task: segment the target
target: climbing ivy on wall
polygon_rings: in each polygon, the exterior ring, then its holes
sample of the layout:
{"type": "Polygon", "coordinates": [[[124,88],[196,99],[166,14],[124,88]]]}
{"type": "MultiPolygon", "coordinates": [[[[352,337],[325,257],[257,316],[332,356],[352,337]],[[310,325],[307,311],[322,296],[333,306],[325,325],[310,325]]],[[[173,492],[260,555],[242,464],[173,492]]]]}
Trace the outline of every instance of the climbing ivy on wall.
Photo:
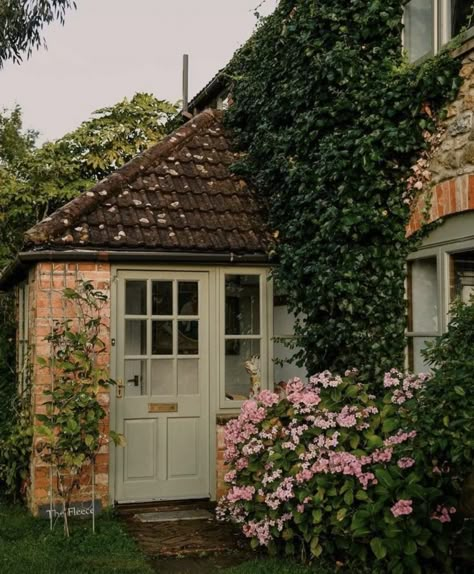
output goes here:
{"type": "Polygon", "coordinates": [[[348,366],[359,368],[367,378],[403,363],[406,304],[404,300],[405,259],[414,242],[404,236],[415,188],[407,184],[418,155],[428,148],[441,110],[447,101],[454,98],[459,87],[459,63],[446,52],[418,66],[410,66],[404,58],[401,45],[403,0],[281,0],[274,14],[262,22],[254,36],[234,58],[230,67],[234,103],[227,114],[227,122],[235,135],[237,145],[246,152],[235,170],[254,184],[267,204],[269,224],[276,238],[274,280],[287,295],[292,311],[307,315],[296,327],[303,348],[296,356],[312,373],[327,369],[340,371],[348,366]]]}

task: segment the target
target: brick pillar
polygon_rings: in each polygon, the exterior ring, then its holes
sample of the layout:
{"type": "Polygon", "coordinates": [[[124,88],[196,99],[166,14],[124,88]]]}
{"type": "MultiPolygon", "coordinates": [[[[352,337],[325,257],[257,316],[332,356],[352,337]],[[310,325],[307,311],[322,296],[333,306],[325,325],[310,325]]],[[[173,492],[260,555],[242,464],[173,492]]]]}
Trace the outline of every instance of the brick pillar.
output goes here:
{"type": "Polygon", "coordinates": [[[225,444],[224,440],[225,432],[225,426],[230,419],[237,418],[238,414],[227,415],[217,415],[216,424],[217,440],[216,459],[216,497],[218,501],[228,490],[228,486],[224,481],[224,476],[229,470],[224,461],[225,444]]]}
{"type": "MultiPolygon", "coordinates": [[[[29,276],[29,307],[30,319],[29,341],[31,350],[32,379],[33,385],[32,399],[34,414],[44,413],[45,390],[51,388],[52,375],[49,369],[40,367],[38,357],[50,357],[50,345],[44,338],[50,333],[54,320],[75,319],[75,306],[63,298],[63,290],[67,287],[75,288],[78,279],[91,281],[95,288],[110,296],[110,282],[111,274],[110,265],[106,263],[38,263],[29,276]]],[[[39,507],[50,504],[51,482],[51,468],[39,458],[34,448],[40,441],[42,437],[35,435],[31,467],[31,483],[29,491],[29,506],[33,513],[37,515],[39,507]]],[[[109,446],[103,446],[97,458],[95,484],[95,497],[100,500],[103,507],[109,504],[109,446]]],[[[106,342],[107,351],[99,356],[101,366],[110,368],[110,298],[102,309],[101,315],[105,328],[101,338],[106,342]]],[[[103,433],[108,434],[109,428],[109,395],[107,390],[99,394],[99,401],[108,413],[103,422],[103,433]]],[[[74,501],[91,500],[90,476],[84,479],[84,488],[79,490],[74,501]]]]}

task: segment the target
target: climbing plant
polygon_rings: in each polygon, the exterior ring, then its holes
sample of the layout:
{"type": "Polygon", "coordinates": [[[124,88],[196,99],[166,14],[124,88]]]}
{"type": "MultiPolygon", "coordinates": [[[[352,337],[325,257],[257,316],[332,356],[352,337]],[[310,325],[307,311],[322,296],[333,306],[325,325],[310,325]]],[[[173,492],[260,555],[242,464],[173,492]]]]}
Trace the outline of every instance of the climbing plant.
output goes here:
{"type": "Polygon", "coordinates": [[[114,383],[98,357],[108,350],[102,338],[105,327],[102,320],[102,310],[107,297],[103,292],[96,290],[90,282],[79,281],[76,289],[68,288],[64,289],[64,298],[73,305],[75,318],[55,322],[52,332],[47,338],[51,345],[50,358],[40,358],[40,364],[52,371],[52,387],[42,393],[47,397],[43,403],[46,413],[35,416],[40,423],[37,431],[41,438],[37,447],[40,458],[52,466],[56,487],[56,493],[62,501],[65,536],[69,536],[68,512],[74,492],[80,489],[93,469],[99,449],[111,439],[117,444],[122,444],[124,437],[112,431],[107,435],[102,421],[107,416],[99,398],[99,393],[114,383]]]}
{"type": "Polygon", "coordinates": [[[227,122],[235,135],[236,144],[246,153],[235,169],[255,185],[268,207],[268,223],[277,241],[274,250],[274,278],[279,288],[287,294],[289,305],[296,315],[303,314],[295,329],[302,347],[295,358],[312,373],[328,369],[338,372],[350,365],[359,369],[363,377],[375,379],[403,360],[405,319],[404,282],[406,257],[415,241],[404,236],[414,195],[427,183],[422,177],[413,182],[413,167],[421,153],[430,148],[444,104],[455,96],[459,87],[459,63],[446,52],[416,67],[408,64],[401,48],[403,0],[281,0],[274,14],[263,20],[253,38],[236,54],[228,70],[233,80],[233,104],[227,114],[227,122]]]}

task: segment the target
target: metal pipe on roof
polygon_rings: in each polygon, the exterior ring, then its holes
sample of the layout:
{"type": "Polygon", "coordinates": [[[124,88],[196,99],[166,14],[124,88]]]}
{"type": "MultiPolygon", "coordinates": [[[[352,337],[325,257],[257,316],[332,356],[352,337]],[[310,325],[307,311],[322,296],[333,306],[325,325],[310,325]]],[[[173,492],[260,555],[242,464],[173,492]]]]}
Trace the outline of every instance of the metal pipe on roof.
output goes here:
{"type": "Polygon", "coordinates": [[[183,80],[182,84],[183,90],[183,99],[182,112],[188,112],[189,102],[189,55],[187,54],[183,54],[183,80]]]}

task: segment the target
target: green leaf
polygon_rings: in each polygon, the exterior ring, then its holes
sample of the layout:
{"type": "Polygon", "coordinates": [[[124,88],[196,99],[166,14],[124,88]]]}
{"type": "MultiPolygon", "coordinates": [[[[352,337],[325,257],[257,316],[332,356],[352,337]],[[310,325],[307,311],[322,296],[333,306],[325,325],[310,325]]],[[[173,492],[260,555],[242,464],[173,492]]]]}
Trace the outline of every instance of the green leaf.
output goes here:
{"type": "Polygon", "coordinates": [[[404,553],[407,555],[412,555],[416,554],[418,548],[416,542],[412,540],[409,540],[405,543],[404,548],[404,553]]]}
{"type": "Polygon", "coordinates": [[[400,423],[399,419],[395,418],[389,418],[385,420],[384,421],[382,425],[382,431],[385,433],[390,433],[399,428],[400,424],[400,423]]]}
{"type": "Polygon", "coordinates": [[[322,547],[319,543],[319,538],[318,536],[314,536],[311,540],[310,547],[311,554],[316,557],[316,558],[320,556],[322,552],[322,547]]]}
{"type": "Polygon", "coordinates": [[[344,502],[349,506],[353,504],[354,499],[354,495],[352,490],[348,490],[344,495],[344,502]]]}
{"type": "Polygon", "coordinates": [[[317,509],[312,511],[312,517],[313,521],[315,524],[319,524],[321,522],[322,518],[322,511],[319,509],[317,509]]]}
{"type": "Polygon", "coordinates": [[[382,540],[381,539],[376,537],[371,540],[370,545],[373,552],[377,559],[381,560],[382,559],[386,556],[387,552],[386,548],[382,540]]]}

